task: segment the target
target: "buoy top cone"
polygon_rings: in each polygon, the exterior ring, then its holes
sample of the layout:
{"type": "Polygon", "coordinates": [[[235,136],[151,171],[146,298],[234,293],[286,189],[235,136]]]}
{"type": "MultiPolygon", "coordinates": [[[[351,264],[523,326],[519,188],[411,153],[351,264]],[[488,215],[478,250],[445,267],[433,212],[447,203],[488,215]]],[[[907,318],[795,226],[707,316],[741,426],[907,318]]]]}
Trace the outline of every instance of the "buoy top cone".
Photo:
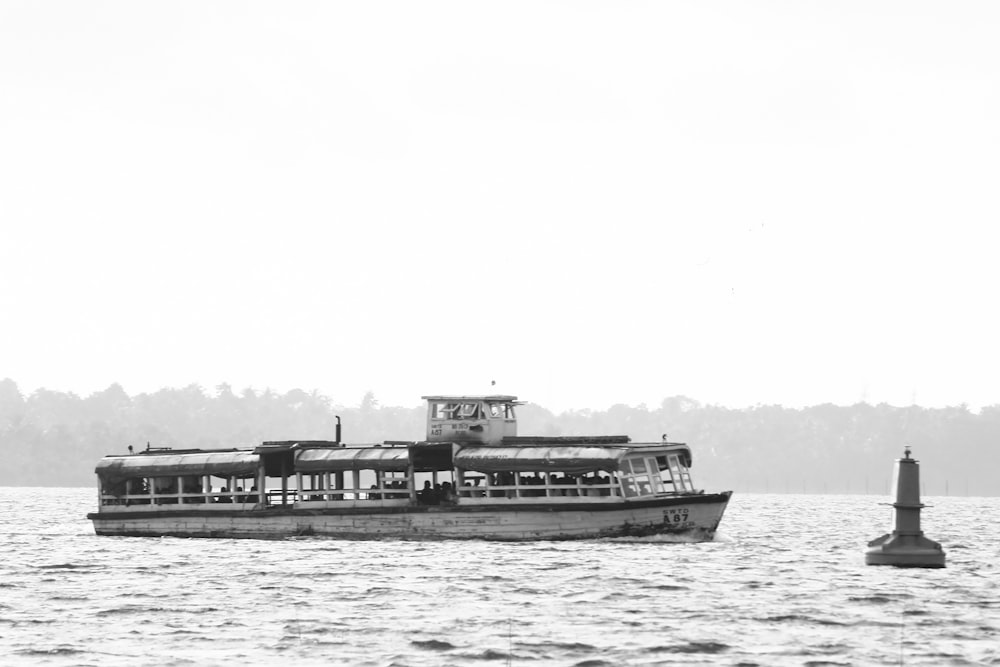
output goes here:
{"type": "Polygon", "coordinates": [[[895,500],[893,504],[895,515],[895,524],[893,532],[870,542],[866,557],[866,565],[889,565],[901,567],[930,567],[937,568],[945,566],[945,555],[939,543],[924,537],[920,527],[920,512],[924,505],[920,502],[919,483],[919,462],[910,457],[910,450],[907,446],[904,451],[904,457],[895,461],[895,500]]]}

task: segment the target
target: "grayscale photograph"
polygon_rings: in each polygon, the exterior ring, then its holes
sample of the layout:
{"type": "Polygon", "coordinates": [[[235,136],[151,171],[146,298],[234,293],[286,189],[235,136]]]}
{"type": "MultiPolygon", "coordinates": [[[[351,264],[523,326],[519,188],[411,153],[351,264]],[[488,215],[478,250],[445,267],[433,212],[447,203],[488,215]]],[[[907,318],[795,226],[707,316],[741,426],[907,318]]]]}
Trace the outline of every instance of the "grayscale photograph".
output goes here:
{"type": "Polygon", "coordinates": [[[1000,3],[923,1],[764,2],[458,1],[0,0],[0,585],[0,664],[111,667],[342,665],[365,667],[1000,665],[1000,231],[1000,3]]]}

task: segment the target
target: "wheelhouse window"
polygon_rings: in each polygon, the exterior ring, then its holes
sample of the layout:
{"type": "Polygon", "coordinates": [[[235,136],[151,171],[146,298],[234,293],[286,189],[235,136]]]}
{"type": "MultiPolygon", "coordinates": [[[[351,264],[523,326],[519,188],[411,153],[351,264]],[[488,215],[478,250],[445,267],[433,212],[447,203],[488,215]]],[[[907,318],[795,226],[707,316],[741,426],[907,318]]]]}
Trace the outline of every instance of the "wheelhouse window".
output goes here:
{"type": "Polygon", "coordinates": [[[481,402],[441,402],[431,404],[431,418],[436,419],[459,420],[480,420],[485,418],[485,411],[481,402]]]}
{"type": "Polygon", "coordinates": [[[481,404],[477,402],[478,403],[462,403],[458,411],[458,418],[463,419],[477,420],[485,418],[484,416],[481,404]]]}
{"type": "Polygon", "coordinates": [[[457,406],[451,403],[437,402],[431,404],[431,419],[452,419],[452,414],[457,406]]]}
{"type": "Polygon", "coordinates": [[[495,418],[514,419],[514,406],[509,404],[495,403],[490,403],[488,407],[490,417],[495,418]]]}

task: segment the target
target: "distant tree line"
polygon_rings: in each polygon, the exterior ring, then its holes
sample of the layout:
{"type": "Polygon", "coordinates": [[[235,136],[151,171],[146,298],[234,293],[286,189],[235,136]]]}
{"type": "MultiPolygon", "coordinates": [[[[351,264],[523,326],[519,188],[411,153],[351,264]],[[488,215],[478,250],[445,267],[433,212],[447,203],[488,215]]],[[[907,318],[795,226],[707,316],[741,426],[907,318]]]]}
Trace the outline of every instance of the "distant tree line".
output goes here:
{"type": "MultiPolygon", "coordinates": [[[[693,446],[695,483],[708,489],[782,493],[889,493],[893,462],[908,444],[919,461],[925,495],[999,495],[1000,404],[972,412],[965,406],[941,408],[901,407],[860,403],[848,407],[826,404],[797,409],[771,405],[736,409],[704,404],[681,395],[664,399],[658,407],[615,405],[606,410],[573,410],[556,414],[532,403],[519,407],[520,435],[630,435],[634,441],[683,441],[693,446]]],[[[382,407],[370,391],[356,406],[337,405],[317,391],[234,390],[224,383],[210,392],[197,385],[129,396],[118,383],[86,397],[41,388],[25,397],[12,379],[0,380],[0,486],[88,486],[94,484],[93,466],[105,454],[126,453],[128,447],[223,448],[252,446],[266,440],[335,439],[336,415],[343,421],[343,441],[350,443],[373,443],[385,440],[419,440],[425,435],[426,407],[382,407]]]]}

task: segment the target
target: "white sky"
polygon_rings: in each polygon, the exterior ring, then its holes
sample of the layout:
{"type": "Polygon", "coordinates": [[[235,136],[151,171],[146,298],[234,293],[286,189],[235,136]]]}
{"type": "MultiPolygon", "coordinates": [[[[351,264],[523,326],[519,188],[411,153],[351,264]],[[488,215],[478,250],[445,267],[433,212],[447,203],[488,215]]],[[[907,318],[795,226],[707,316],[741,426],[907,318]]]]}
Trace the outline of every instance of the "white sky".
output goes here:
{"type": "Polygon", "coordinates": [[[89,394],[119,381],[130,394],[188,384],[317,389],[343,404],[357,404],[369,388],[386,405],[417,405],[421,394],[496,390],[555,409],[648,403],[677,394],[724,405],[882,402],[935,406],[1000,404],[997,306],[1000,137],[1000,4],[993,2],[474,2],[4,2],[0,6],[0,373],[28,393],[39,387],[89,394]]]}

